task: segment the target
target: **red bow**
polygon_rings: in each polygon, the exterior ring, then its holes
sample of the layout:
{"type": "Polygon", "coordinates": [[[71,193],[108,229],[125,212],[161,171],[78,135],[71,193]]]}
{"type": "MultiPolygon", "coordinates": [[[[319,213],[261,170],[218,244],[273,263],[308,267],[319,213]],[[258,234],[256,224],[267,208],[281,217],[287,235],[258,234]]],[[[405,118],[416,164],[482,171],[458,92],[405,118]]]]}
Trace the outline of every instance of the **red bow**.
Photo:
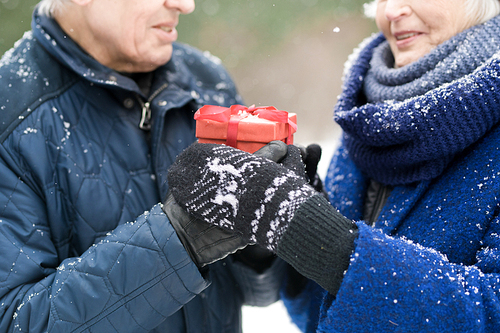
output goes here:
{"type": "Polygon", "coordinates": [[[289,125],[288,137],[285,143],[291,142],[293,133],[295,133],[297,129],[297,125],[289,119],[288,112],[279,110],[272,106],[260,107],[251,106],[247,108],[247,107],[240,105],[233,105],[229,108],[210,105],[205,105],[196,112],[194,116],[194,120],[199,120],[206,119],[221,122],[228,122],[228,128],[227,132],[226,145],[236,147],[236,141],[238,129],[238,123],[243,119],[251,115],[256,115],[260,118],[280,123],[284,123],[289,125]]]}

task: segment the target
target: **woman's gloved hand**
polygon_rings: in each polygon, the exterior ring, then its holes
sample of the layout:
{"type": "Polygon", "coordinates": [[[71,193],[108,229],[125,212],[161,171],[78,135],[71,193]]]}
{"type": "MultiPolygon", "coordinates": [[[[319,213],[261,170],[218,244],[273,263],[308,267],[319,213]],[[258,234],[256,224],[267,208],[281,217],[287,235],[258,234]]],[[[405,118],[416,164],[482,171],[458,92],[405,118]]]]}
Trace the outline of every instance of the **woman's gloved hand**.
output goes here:
{"type": "Polygon", "coordinates": [[[302,146],[298,146],[301,152],[303,163],[304,161],[306,175],[308,179],[309,184],[319,192],[323,194],[327,200],[328,196],[324,188],[323,183],[320,177],[317,172],[318,164],[321,158],[322,152],[321,147],[317,144],[311,144],[306,147],[302,146]]]}
{"type": "Polygon", "coordinates": [[[195,218],[240,234],[244,241],[251,244],[259,244],[270,250],[275,250],[279,240],[285,231],[296,210],[304,201],[318,193],[308,184],[299,147],[288,146],[288,154],[279,164],[262,157],[250,154],[237,149],[222,145],[195,143],[182,152],[169,170],[168,179],[171,192],[176,202],[195,218]]]}
{"type": "MultiPolygon", "coordinates": [[[[185,209],[176,202],[170,191],[166,199],[163,204],[163,209],[168,217],[182,243],[197,266],[201,268],[239,250],[244,248],[248,245],[248,241],[241,237],[239,233],[221,228],[213,224],[206,223],[205,221],[187,213],[185,209]]],[[[287,145],[280,141],[273,141],[253,154],[277,162],[282,160],[287,155],[287,145]]],[[[254,252],[259,254],[260,257],[271,255],[270,253],[265,253],[261,250],[256,249],[245,254],[253,257],[248,259],[257,261],[261,258],[255,258],[254,252]]]]}

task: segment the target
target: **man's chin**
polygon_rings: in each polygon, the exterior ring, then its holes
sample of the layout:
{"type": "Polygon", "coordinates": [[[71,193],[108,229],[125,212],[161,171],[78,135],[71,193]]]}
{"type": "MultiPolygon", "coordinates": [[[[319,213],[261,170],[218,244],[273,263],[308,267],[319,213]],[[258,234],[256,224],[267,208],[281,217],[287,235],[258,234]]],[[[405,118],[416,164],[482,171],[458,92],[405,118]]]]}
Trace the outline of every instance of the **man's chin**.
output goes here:
{"type": "Polygon", "coordinates": [[[172,45],[170,44],[167,46],[165,46],[161,48],[161,50],[156,51],[155,54],[149,56],[149,57],[148,61],[144,63],[144,68],[149,68],[150,70],[151,71],[159,67],[164,65],[170,61],[172,57],[173,49],[172,45]]]}
{"type": "Polygon", "coordinates": [[[143,72],[149,72],[153,71],[159,67],[164,65],[169,62],[172,56],[172,49],[159,55],[154,56],[150,56],[150,57],[141,61],[134,62],[130,62],[126,65],[126,69],[122,72],[136,73],[143,72]]]}

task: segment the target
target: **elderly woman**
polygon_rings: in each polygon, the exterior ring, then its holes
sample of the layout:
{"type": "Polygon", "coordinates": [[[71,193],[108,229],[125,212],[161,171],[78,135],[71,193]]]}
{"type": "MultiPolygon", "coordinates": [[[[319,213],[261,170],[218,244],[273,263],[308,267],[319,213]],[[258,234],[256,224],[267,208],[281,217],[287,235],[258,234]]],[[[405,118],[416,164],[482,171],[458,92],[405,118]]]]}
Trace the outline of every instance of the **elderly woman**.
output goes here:
{"type": "Polygon", "coordinates": [[[263,245],[284,259],[309,280],[304,283],[298,274],[290,274],[282,295],[292,319],[305,332],[500,332],[500,83],[500,4],[498,0],[378,0],[367,6],[381,32],[365,40],[349,61],[345,73],[343,91],[335,108],[335,119],[344,129],[342,144],[332,160],[325,183],[329,195],[330,205],[298,175],[286,171],[293,154],[287,156],[288,163],[274,164],[218,148],[191,146],[171,168],[172,175],[179,173],[193,151],[205,152],[207,164],[189,174],[196,178],[188,193],[172,180],[174,196],[191,213],[215,224],[214,216],[223,217],[222,227],[239,231],[249,242],[263,245]],[[229,178],[229,165],[234,167],[229,178]],[[198,200],[204,194],[206,201],[198,200]]]}

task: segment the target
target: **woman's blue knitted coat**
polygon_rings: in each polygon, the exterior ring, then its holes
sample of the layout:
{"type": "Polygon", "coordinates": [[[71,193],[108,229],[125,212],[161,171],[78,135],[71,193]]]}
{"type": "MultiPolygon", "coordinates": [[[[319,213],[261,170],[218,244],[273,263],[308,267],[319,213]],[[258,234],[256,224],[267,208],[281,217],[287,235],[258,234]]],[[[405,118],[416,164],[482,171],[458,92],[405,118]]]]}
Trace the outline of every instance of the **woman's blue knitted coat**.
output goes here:
{"type": "MultiPolygon", "coordinates": [[[[454,155],[441,173],[430,179],[395,186],[373,228],[361,221],[369,177],[355,163],[344,141],[332,161],[325,182],[332,205],[347,217],[358,222],[359,232],[349,266],[337,295],[330,295],[311,281],[301,294],[293,298],[283,295],[284,301],[294,322],[304,331],[313,332],[500,332],[500,125],[495,120],[478,140],[454,155]]],[[[472,86],[474,99],[470,105],[489,110],[493,114],[500,110],[499,57],[495,54],[481,71],[489,75],[478,75],[473,85],[465,88],[458,83],[457,89],[463,88],[464,95],[472,86]]],[[[351,68],[351,74],[344,86],[344,98],[347,94],[354,99],[359,98],[361,86],[354,82],[365,75],[359,66],[351,68]]],[[[449,95],[435,93],[442,89],[449,89],[450,84],[434,89],[432,96],[439,96],[436,105],[442,105],[449,95]]],[[[484,127],[480,120],[469,119],[469,123],[461,123],[464,132],[472,127],[484,127]]],[[[407,106],[414,105],[415,100],[401,102],[407,106]]]]}

